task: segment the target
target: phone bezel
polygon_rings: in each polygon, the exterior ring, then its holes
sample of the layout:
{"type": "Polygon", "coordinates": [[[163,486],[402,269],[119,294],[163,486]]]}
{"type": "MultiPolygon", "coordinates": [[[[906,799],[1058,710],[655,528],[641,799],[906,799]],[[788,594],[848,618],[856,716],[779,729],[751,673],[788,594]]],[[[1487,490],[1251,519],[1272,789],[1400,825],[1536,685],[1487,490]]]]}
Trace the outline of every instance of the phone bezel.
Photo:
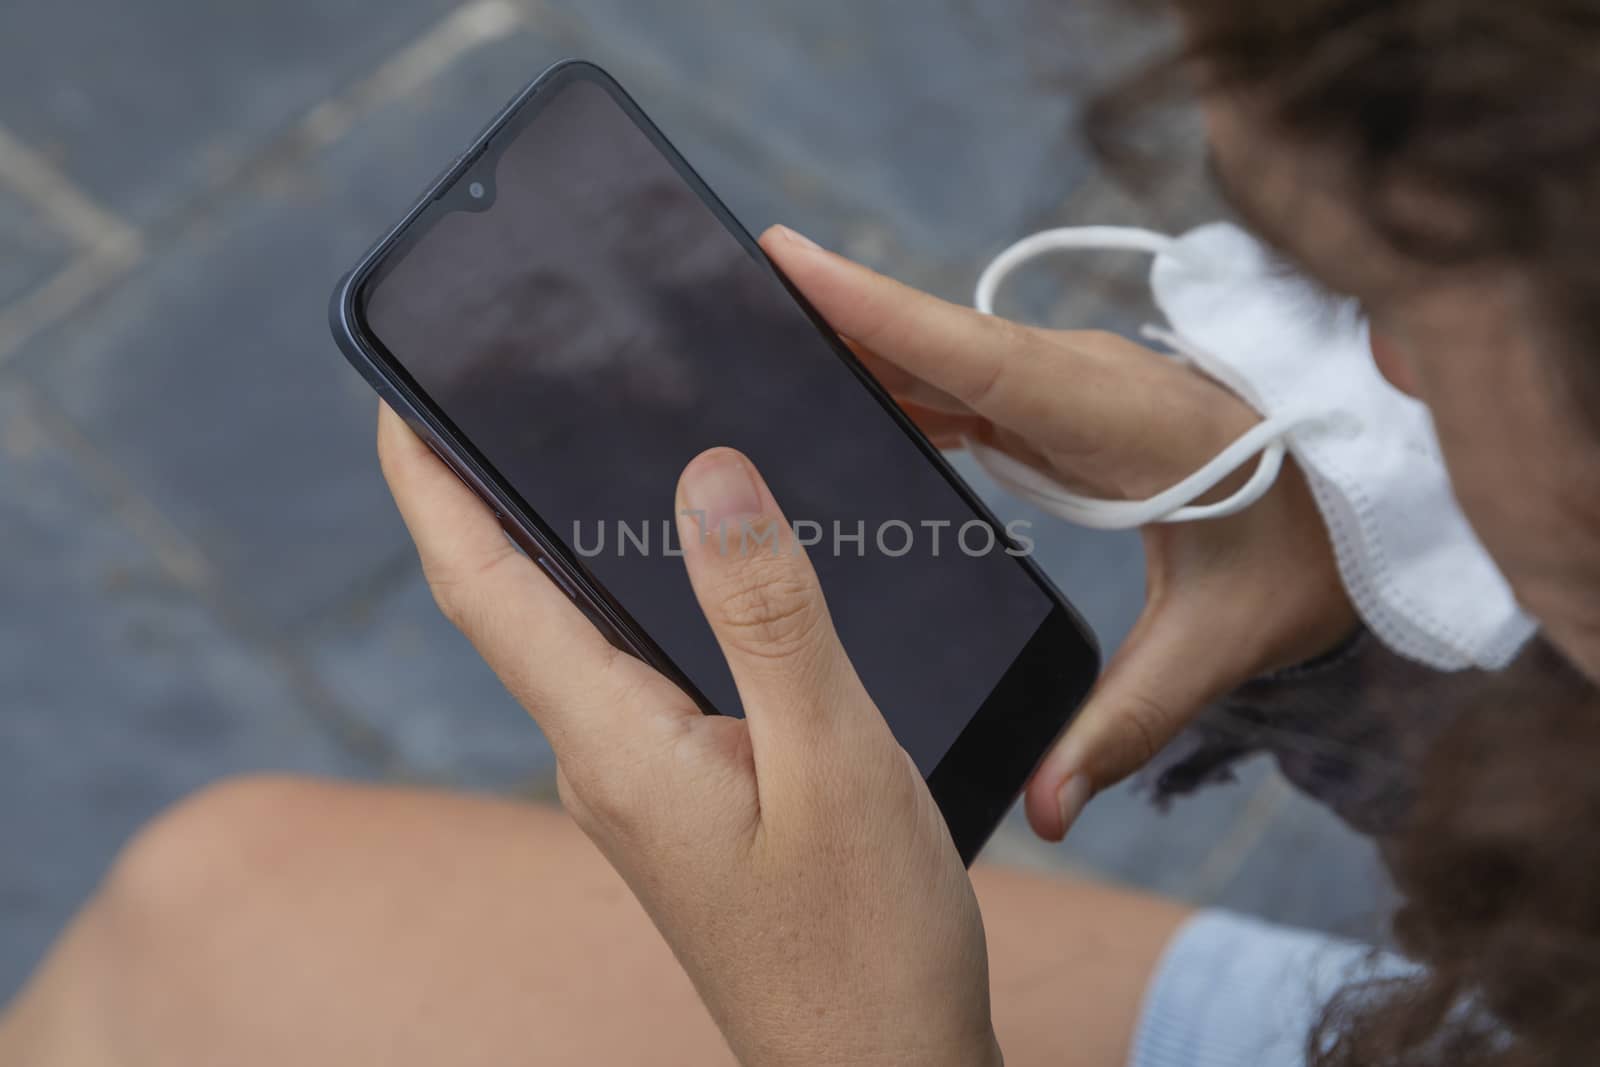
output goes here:
{"type": "MultiPolygon", "coordinates": [[[[504,479],[375,336],[363,316],[363,295],[436,219],[466,206],[452,203],[498,156],[497,145],[520,131],[562,87],[580,79],[601,86],[741,245],[782,284],[840,359],[978,517],[992,526],[1001,544],[1013,544],[1005,528],[802,295],[763,252],[754,236],[742,225],[617,81],[593,63],[574,59],[555,64],[519,93],[430,186],[416,204],[338,285],[330,308],[331,326],[341,349],[360,374],[494,511],[513,540],[550,575],[613,643],[651,664],[679,684],[707,714],[718,711],[544,521],[504,479]]],[[[1053,607],[928,780],[964,860],[970,863],[997,826],[1053,740],[1070,721],[1099,674],[1100,652],[1092,630],[1033,560],[1018,555],[1013,561],[1027,572],[1053,607]]]]}

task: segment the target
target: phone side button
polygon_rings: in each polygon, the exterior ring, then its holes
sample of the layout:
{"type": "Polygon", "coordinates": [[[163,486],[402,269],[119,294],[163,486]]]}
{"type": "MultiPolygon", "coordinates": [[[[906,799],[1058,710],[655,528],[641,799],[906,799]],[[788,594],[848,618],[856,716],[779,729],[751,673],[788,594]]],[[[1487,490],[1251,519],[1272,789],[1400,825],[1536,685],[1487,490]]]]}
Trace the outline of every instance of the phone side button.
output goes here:
{"type": "Polygon", "coordinates": [[[576,590],[568,578],[563,574],[545,557],[541,556],[536,560],[540,567],[569,599],[577,601],[577,594],[576,590]]]}
{"type": "Polygon", "coordinates": [[[616,648],[631,655],[639,655],[594,606],[584,596],[580,595],[570,579],[545,557],[541,555],[537,559],[539,566],[600,633],[616,648]]]}

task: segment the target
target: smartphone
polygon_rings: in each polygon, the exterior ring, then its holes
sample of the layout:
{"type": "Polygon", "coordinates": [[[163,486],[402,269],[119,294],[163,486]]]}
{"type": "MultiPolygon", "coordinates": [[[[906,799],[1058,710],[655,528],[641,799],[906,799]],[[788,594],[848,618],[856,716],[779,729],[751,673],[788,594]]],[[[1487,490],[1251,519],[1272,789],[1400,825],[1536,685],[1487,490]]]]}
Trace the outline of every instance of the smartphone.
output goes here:
{"type": "Polygon", "coordinates": [[[970,864],[1085,697],[1099,672],[1099,651],[1082,619],[1027,556],[1025,539],[1003,527],[761,251],[757,244],[614,79],[592,64],[569,60],[553,67],[517,96],[339,285],[332,304],[332,328],[348,360],[497,514],[508,533],[612,642],[658,668],[710,714],[740,714],[732,679],[694,599],[672,530],[675,482],[692,457],[719,444],[740,449],[757,465],[809,550],[845,649],[892,729],[922,771],[964,858],[970,864]]]}

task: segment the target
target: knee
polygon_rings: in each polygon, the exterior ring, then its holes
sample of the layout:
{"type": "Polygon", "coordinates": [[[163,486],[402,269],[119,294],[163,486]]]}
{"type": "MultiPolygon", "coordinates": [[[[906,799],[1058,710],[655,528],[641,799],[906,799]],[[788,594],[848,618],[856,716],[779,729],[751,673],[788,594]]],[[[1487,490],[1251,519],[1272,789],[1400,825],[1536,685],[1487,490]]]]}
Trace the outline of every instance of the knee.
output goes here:
{"type": "Polygon", "coordinates": [[[229,780],[206,788],[163,813],[134,836],[114,862],[91,907],[110,919],[165,928],[176,922],[191,926],[230,908],[237,897],[281,868],[295,848],[316,826],[315,814],[330,787],[291,778],[252,777],[229,780]]]}
{"type": "Polygon", "coordinates": [[[229,946],[248,925],[255,888],[268,884],[274,870],[284,870],[295,839],[315,836],[316,813],[337,788],[288,779],[251,778],[216,784],[174,807],[139,832],[117,858],[96,894],[25,991],[22,1003],[32,1027],[21,1027],[47,1051],[65,1048],[69,1053],[34,1057],[40,1063],[128,1063],[166,1062],[148,1051],[171,1047],[170,1004],[200,1005],[226,995],[218,986],[228,971],[229,946]]]}
{"type": "Polygon", "coordinates": [[[151,988],[158,983],[207,982],[205,972],[220,948],[233,940],[237,927],[249,924],[253,901],[296,866],[294,853],[316,835],[316,813],[334,787],[286,778],[239,778],[208,787],[165,812],[136,834],[119,855],[80,920],[83,949],[111,988],[151,988]]]}

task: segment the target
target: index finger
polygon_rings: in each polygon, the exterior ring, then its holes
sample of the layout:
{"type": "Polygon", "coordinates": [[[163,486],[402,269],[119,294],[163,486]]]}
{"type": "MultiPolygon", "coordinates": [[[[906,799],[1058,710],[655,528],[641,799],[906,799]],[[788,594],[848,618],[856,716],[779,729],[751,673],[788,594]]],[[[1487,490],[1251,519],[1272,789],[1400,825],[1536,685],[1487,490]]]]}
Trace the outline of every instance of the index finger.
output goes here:
{"type": "Polygon", "coordinates": [[[590,750],[616,751],[640,733],[641,716],[699,717],[699,710],[663,677],[642,662],[616,649],[538,566],[511,543],[491,511],[386,404],[379,416],[378,448],[384,475],[417,548],[430,586],[440,607],[539,724],[558,756],[574,754],[586,759],[590,750]]]}
{"type": "MultiPolygon", "coordinates": [[[[827,251],[779,226],[764,234],[762,247],[835,329],[875,355],[949,395],[986,420],[1036,444],[1064,469],[1096,482],[1107,481],[1137,495],[1162,490],[1247,431],[1258,419],[1248,406],[1220,386],[1129,340],[1097,331],[1050,331],[1031,328],[940,300],[827,251]]],[[[887,386],[919,404],[923,399],[893,380],[887,386]]]]}
{"type": "Polygon", "coordinates": [[[1092,361],[1051,341],[1042,332],[939,299],[820,248],[783,227],[774,227],[762,237],[762,246],[823,317],[845,337],[981,415],[1024,433],[1041,434],[1058,431],[1061,423],[1060,400],[1069,381],[1078,389],[1094,389],[1092,361]]]}

